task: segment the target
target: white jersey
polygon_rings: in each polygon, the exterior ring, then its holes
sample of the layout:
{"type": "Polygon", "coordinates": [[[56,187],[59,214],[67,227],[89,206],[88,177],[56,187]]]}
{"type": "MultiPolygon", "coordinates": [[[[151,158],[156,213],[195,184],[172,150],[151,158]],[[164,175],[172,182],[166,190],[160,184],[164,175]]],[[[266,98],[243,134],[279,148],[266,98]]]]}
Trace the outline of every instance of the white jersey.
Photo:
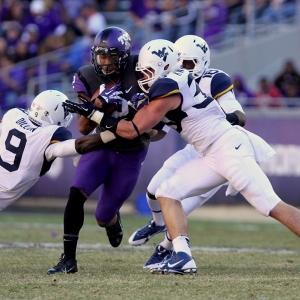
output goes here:
{"type": "Polygon", "coordinates": [[[27,111],[17,108],[9,110],[3,117],[2,122],[2,130],[0,138],[0,211],[16,200],[38,181],[38,179],[48,171],[53,161],[47,161],[45,157],[45,151],[50,144],[59,141],[69,140],[71,137],[71,132],[64,127],[54,125],[50,125],[46,127],[36,127],[28,118],[27,111]]]}
{"type": "Polygon", "coordinates": [[[188,143],[194,145],[196,151],[203,154],[211,144],[226,132],[232,128],[219,104],[212,98],[207,96],[202,92],[194,78],[190,75],[188,71],[184,69],[180,69],[167,75],[166,77],[158,80],[151,86],[149,94],[149,101],[158,98],[162,98],[172,94],[180,93],[182,96],[182,104],[174,110],[167,113],[165,117],[162,121],[179,132],[182,138],[188,143]]]}

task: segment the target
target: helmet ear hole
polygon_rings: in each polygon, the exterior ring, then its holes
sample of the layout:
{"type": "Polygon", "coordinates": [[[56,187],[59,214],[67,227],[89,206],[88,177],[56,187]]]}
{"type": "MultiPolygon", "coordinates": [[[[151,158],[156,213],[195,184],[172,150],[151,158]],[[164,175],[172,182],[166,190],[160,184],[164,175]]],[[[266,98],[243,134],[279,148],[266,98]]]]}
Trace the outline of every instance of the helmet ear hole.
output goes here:
{"type": "Polygon", "coordinates": [[[165,66],[164,69],[165,70],[167,70],[169,68],[169,64],[165,66]]]}

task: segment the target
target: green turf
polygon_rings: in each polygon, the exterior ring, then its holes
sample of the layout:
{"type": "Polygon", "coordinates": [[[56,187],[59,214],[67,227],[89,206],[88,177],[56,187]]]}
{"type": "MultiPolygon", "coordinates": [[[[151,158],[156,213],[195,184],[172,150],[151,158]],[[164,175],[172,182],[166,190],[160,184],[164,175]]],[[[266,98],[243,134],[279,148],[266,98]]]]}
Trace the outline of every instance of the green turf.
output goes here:
{"type": "Polygon", "coordinates": [[[62,250],[62,214],[26,214],[1,212],[0,217],[0,245],[7,247],[0,249],[0,299],[169,299],[299,299],[300,289],[299,281],[300,275],[299,239],[279,223],[250,223],[189,220],[189,234],[194,257],[198,268],[198,274],[194,276],[153,275],[141,267],[153,252],[152,243],[159,243],[164,234],[154,238],[143,247],[128,247],[127,240],[133,231],[147,222],[149,218],[141,218],[133,216],[121,216],[125,230],[123,243],[117,250],[109,246],[105,232],[95,224],[93,215],[85,215],[85,227],[81,231],[77,256],[79,272],[71,275],[47,275],[45,270],[57,263],[62,250]],[[8,243],[15,247],[19,243],[30,243],[27,249],[8,247],[8,243]],[[107,244],[104,248],[92,248],[99,244],[107,244]]]}

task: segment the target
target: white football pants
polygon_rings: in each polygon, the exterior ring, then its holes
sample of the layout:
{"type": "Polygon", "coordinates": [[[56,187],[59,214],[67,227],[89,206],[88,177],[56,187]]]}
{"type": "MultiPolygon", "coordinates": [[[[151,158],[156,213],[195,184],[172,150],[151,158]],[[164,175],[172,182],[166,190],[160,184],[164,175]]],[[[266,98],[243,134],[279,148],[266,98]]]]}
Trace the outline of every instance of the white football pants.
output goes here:
{"type": "Polygon", "coordinates": [[[263,215],[268,216],[270,212],[281,200],[275,193],[267,177],[259,166],[255,160],[254,151],[253,147],[247,134],[237,129],[233,129],[228,131],[220,138],[212,144],[202,157],[197,157],[189,160],[175,171],[173,175],[162,183],[157,189],[155,194],[156,198],[161,197],[166,197],[175,199],[179,201],[194,196],[203,194],[223,184],[227,181],[238,191],[243,195],[246,199],[257,211],[263,215]]]}

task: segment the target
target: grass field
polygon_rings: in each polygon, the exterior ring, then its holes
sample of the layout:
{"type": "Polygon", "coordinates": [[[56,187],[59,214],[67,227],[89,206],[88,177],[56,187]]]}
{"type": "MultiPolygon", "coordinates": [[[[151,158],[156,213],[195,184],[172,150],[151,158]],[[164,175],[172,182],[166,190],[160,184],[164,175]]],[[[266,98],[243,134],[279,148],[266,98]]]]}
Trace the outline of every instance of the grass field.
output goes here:
{"type": "Polygon", "coordinates": [[[62,242],[63,229],[62,224],[62,214],[4,212],[0,213],[0,299],[153,299],[300,299],[300,278],[299,239],[280,224],[276,222],[252,221],[242,221],[214,220],[194,218],[189,218],[189,234],[193,253],[198,269],[197,275],[153,275],[141,267],[154,251],[153,244],[161,241],[163,234],[157,236],[141,247],[132,247],[126,243],[132,232],[147,222],[149,218],[122,214],[122,220],[125,231],[122,245],[118,248],[112,248],[109,244],[104,230],[96,225],[92,214],[86,214],[84,227],[81,231],[77,256],[79,272],[75,274],[46,275],[47,269],[57,263],[60,255],[63,251],[62,242]]]}

